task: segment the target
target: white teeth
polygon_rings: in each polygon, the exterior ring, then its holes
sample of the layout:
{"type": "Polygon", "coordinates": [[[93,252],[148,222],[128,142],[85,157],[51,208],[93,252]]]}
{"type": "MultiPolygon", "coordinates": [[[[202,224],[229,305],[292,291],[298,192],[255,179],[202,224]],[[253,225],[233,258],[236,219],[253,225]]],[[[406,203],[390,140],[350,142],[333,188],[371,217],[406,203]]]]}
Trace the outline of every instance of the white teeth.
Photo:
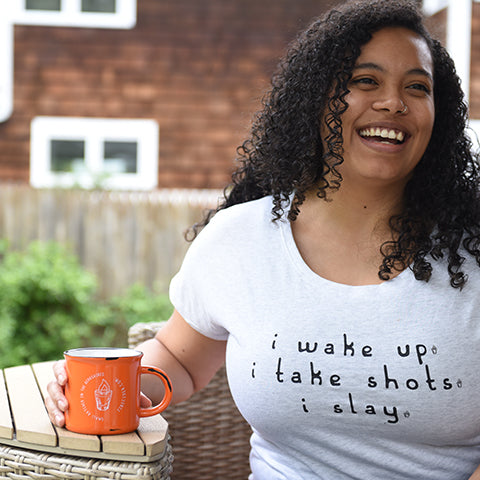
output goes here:
{"type": "Polygon", "coordinates": [[[404,132],[400,131],[396,131],[392,129],[388,129],[384,128],[382,129],[378,127],[372,127],[370,128],[365,128],[360,131],[360,135],[363,137],[379,137],[387,139],[396,140],[400,142],[404,141],[405,136],[404,132]]]}

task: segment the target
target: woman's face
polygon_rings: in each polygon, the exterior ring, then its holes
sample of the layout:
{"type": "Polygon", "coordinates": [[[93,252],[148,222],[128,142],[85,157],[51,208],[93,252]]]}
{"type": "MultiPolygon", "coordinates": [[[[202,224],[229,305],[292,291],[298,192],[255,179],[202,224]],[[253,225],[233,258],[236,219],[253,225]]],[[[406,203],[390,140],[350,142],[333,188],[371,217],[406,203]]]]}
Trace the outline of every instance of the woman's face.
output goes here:
{"type": "Polygon", "coordinates": [[[408,29],[395,27],[383,29],[375,33],[370,41],[364,46],[353,70],[346,100],[349,106],[342,116],[343,133],[344,161],[338,168],[343,177],[343,182],[362,182],[370,186],[398,185],[403,187],[423,155],[430,140],[433,127],[435,114],[433,88],[433,63],[430,51],[424,39],[408,29]]]}

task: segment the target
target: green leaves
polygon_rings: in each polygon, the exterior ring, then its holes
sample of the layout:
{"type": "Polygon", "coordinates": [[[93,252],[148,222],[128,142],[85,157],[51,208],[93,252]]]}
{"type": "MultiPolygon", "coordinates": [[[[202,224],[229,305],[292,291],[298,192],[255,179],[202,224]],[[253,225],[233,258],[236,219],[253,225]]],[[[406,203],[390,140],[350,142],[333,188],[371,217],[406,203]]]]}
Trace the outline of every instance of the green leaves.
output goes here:
{"type": "Polygon", "coordinates": [[[81,266],[77,258],[65,247],[53,242],[34,242],[23,252],[10,251],[5,241],[0,243],[0,367],[61,358],[65,349],[86,346],[126,346],[128,327],[139,321],[157,321],[167,318],[173,309],[166,295],[155,295],[140,285],[135,285],[123,296],[104,301],[97,299],[98,283],[96,277],[81,266]]]}

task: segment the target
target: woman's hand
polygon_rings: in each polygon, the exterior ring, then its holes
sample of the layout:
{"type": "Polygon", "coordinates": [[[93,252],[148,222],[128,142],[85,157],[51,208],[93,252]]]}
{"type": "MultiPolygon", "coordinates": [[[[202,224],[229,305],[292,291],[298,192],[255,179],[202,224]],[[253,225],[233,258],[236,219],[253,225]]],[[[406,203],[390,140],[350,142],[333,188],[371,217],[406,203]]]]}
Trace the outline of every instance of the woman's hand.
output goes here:
{"type": "Polygon", "coordinates": [[[45,403],[51,422],[58,427],[63,427],[65,424],[65,412],[68,407],[68,402],[64,394],[64,388],[68,380],[65,365],[65,360],[54,362],[53,369],[55,379],[48,384],[47,389],[49,395],[45,398],[45,403]]]}
{"type": "MultiPolygon", "coordinates": [[[[146,341],[136,348],[144,353],[141,364],[154,366],[168,372],[173,388],[172,405],[188,399],[194,393],[207,385],[216,372],[225,361],[226,342],[214,340],[204,336],[192,328],[175,309],[167,324],[161,328],[156,337],[146,341]]],[[[68,408],[68,402],[65,396],[65,388],[68,378],[64,360],[54,362],[53,371],[56,378],[47,385],[48,396],[44,399],[51,423],[62,428],[65,424],[65,413],[68,408]]],[[[158,382],[153,381],[148,374],[142,382],[142,389],[147,396],[142,393],[140,400],[140,405],[145,408],[151,407],[152,403],[160,402],[163,397],[163,387],[159,387],[158,382]]]]}
{"type": "MultiPolygon", "coordinates": [[[[64,360],[54,362],[53,369],[55,379],[48,384],[47,389],[49,396],[46,396],[45,403],[51,422],[55,425],[59,427],[65,426],[65,413],[68,407],[68,402],[64,393],[64,389],[68,379],[64,360]]],[[[144,408],[148,408],[152,406],[151,400],[142,393],[140,400],[140,406],[144,408]]]]}

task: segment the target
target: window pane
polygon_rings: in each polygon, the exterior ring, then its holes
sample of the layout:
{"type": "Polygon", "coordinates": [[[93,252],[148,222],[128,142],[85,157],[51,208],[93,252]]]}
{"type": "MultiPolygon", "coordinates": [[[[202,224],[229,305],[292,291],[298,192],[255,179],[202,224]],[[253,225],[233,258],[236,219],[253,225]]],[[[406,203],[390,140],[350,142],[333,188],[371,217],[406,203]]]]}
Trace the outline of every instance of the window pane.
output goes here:
{"type": "Polygon", "coordinates": [[[78,172],[85,171],[85,141],[79,141],[57,140],[51,140],[51,170],[57,172],[78,172]]]}
{"type": "Polygon", "coordinates": [[[82,0],[81,9],[82,12],[99,12],[112,13],[116,13],[116,0],[82,0]]]}
{"type": "Polygon", "coordinates": [[[104,170],[108,173],[137,173],[137,142],[105,141],[104,144],[104,170]]]}
{"type": "Polygon", "coordinates": [[[61,11],[61,0],[26,0],[26,7],[25,5],[26,10],[40,10],[57,11],[61,11]]]}

